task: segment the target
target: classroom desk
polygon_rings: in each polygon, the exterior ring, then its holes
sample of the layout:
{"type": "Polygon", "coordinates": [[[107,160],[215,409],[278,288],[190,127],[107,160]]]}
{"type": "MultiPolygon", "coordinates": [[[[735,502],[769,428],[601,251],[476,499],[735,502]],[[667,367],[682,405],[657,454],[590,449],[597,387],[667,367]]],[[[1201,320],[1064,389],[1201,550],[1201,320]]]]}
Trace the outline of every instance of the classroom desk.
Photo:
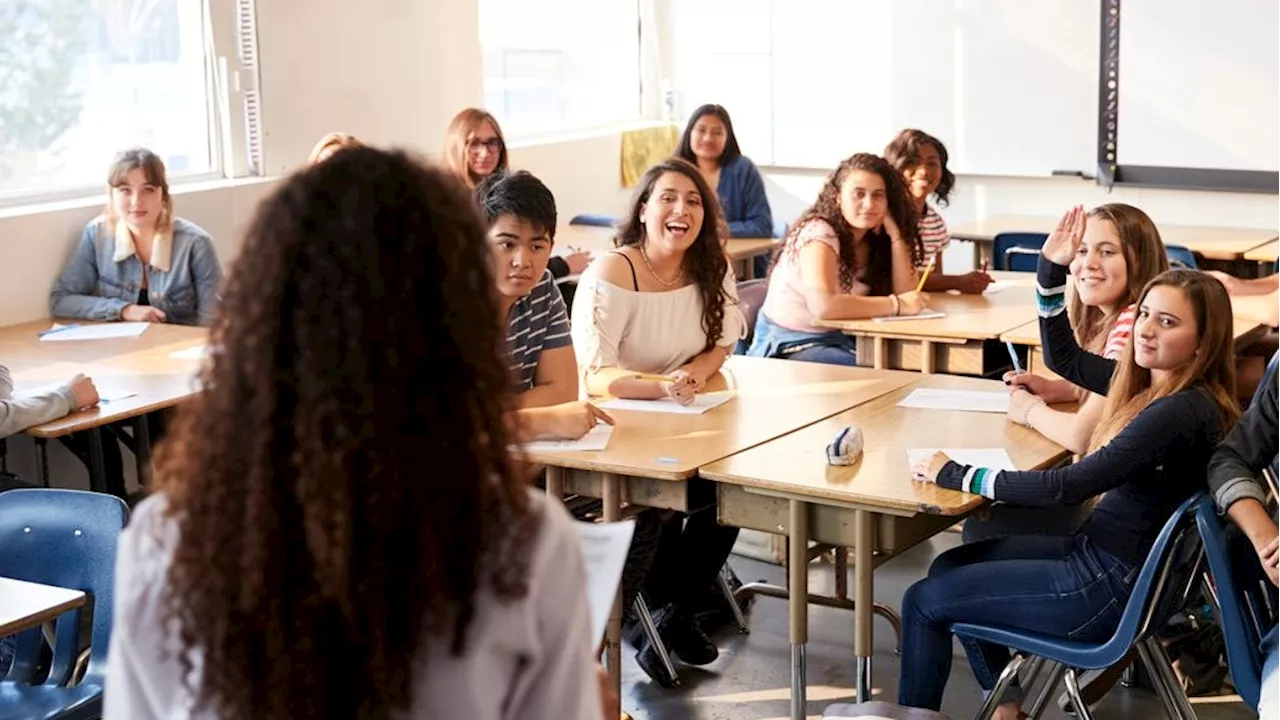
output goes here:
{"type": "Polygon", "coordinates": [[[89,430],[90,450],[93,460],[90,472],[91,488],[103,492],[105,482],[101,454],[101,427],[118,421],[133,420],[140,482],[144,477],[149,460],[150,444],[144,415],[171,407],[196,392],[194,378],[202,360],[173,358],[170,353],[205,344],[208,332],[206,328],[167,324],[154,324],[136,338],[57,342],[41,342],[38,333],[49,328],[53,321],[47,320],[0,327],[0,363],[10,367],[15,383],[15,393],[65,383],[78,373],[89,375],[102,394],[136,393],[130,396],[26,430],[36,439],[42,483],[47,481],[48,464],[45,456],[47,440],[89,430]]]}
{"type": "MultiPolygon", "coordinates": [[[[910,480],[907,448],[1004,447],[1018,469],[1046,468],[1066,458],[1070,453],[1031,430],[1007,421],[1005,414],[937,411],[896,407],[898,402],[916,387],[1006,391],[1000,381],[944,376],[918,376],[919,380],[827,419],[703,467],[700,476],[717,482],[721,523],[789,536],[790,558],[804,558],[810,541],[852,548],[854,561],[854,648],[857,661],[856,702],[870,700],[874,568],[949,527],[987,502],[983,497],[910,480]],[[828,466],[823,449],[840,428],[857,425],[864,431],[865,455],[852,467],[828,466]]],[[[790,633],[792,652],[791,718],[805,718],[805,644],[807,640],[807,562],[788,562],[790,633]]]]}
{"type": "MultiPolygon", "coordinates": [[[[1280,235],[1275,229],[1261,229],[1179,225],[1157,223],[1162,241],[1167,245],[1179,245],[1198,253],[1208,259],[1222,261],[1234,261],[1244,259],[1247,252],[1271,242],[1275,242],[1280,235]]],[[[968,223],[959,224],[948,229],[953,238],[975,242],[975,264],[979,254],[989,258],[991,251],[990,246],[995,235],[1004,232],[1050,232],[1056,227],[1059,217],[1027,215],[999,215],[968,223]]]]}
{"type": "Polygon", "coordinates": [[[8,578],[0,577],[0,637],[11,635],[55,619],[63,613],[81,606],[86,602],[85,592],[8,578]]]}
{"type": "MultiPolygon", "coordinates": [[[[571,247],[595,253],[601,253],[614,249],[613,240],[615,229],[592,226],[571,225],[558,227],[556,231],[556,242],[558,247],[567,249],[571,247]]],[[[753,277],[753,265],[750,261],[756,257],[771,253],[779,240],[772,238],[731,238],[727,241],[726,249],[731,261],[739,265],[739,270],[745,280],[753,277]]]]}
{"type": "Polygon", "coordinates": [[[1033,273],[991,272],[1001,286],[999,291],[985,295],[964,295],[941,292],[931,293],[930,309],[947,312],[945,318],[880,322],[871,319],[820,321],[816,325],[840,330],[858,339],[857,355],[859,364],[882,369],[889,368],[953,374],[982,375],[984,371],[984,341],[997,339],[1002,333],[1036,319],[1035,277],[1033,273]]]}
{"type": "Polygon", "coordinates": [[[1245,253],[1244,258],[1250,261],[1269,263],[1276,263],[1280,254],[1280,241],[1275,240],[1263,244],[1245,253]]]}
{"type": "MultiPolygon", "coordinates": [[[[687,511],[708,506],[714,500],[714,489],[709,483],[693,482],[702,466],[816,422],[913,382],[913,374],[731,355],[720,374],[709,382],[709,392],[731,392],[735,399],[700,415],[610,411],[617,423],[606,451],[535,453],[526,456],[529,461],[547,466],[547,493],[561,499],[566,492],[602,499],[605,522],[620,521],[623,501],[645,507],[687,511]]],[[[620,686],[621,608],[619,595],[606,632],[607,668],[615,688],[620,686]]]]}

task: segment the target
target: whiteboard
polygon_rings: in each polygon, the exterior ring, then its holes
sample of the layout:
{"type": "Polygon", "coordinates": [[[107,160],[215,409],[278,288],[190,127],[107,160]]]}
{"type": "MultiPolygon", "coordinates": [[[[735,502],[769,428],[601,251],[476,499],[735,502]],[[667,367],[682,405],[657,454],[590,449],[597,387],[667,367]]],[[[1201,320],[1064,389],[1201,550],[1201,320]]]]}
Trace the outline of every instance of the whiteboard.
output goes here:
{"type": "Polygon", "coordinates": [[[1045,176],[1056,170],[1093,172],[1096,166],[1099,0],[680,0],[669,5],[672,67],[668,68],[682,117],[704,102],[718,102],[730,110],[744,153],[763,164],[829,169],[854,152],[880,152],[899,130],[914,126],[940,138],[948,148],[954,172],[1045,176]]]}
{"type": "Polygon", "coordinates": [[[1280,21],[1280,4],[1275,0],[1214,0],[1213,4],[1190,0],[1121,0],[1117,160],[1119,164],[1191,168],[1270,171],[1280,170],[1280,58],[1276,55],[1280,21]]]}

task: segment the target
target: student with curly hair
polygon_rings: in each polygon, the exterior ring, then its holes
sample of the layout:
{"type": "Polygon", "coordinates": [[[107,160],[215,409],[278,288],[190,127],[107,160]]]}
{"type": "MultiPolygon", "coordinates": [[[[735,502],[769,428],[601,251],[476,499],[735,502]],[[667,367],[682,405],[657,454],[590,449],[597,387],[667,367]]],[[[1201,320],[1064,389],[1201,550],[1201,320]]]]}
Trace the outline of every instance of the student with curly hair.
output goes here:
{"type": "Polygon", "coordinates": [[[513,469],[507,416],[513,404],[483,224],[470,197],[451,176],[396,153],[350,148],[290,178],[259,208],[211,335],[217,351],[201,377],[205,391],[182,407],[169,439],[157,450],[156,494],[140,504],[120,542],[105,716],[112,719],[191,718],[597,718],[601,715],[578,541],[564,509],[529,488],[513,469]]]}

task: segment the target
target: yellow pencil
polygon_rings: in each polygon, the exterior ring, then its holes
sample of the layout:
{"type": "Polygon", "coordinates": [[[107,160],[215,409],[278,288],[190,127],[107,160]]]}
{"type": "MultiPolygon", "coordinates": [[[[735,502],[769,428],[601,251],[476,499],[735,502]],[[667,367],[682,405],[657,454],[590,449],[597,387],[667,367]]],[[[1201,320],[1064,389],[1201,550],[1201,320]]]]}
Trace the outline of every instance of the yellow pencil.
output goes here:
{"type": "Polygon", "coordinates": [[[936,252],[931,258],[922,275],[917,286],[916,291],[918,293],[922,291],[925,283],[935,264],[937,257],[936,252]]]}
{"type": "Polygon", "coordinates": [[[637,379],[649,381],[662,382],[674,382],[675,379],[671,377],[662,375],[641,373],[637,373],[633,376],[637,379]]]}

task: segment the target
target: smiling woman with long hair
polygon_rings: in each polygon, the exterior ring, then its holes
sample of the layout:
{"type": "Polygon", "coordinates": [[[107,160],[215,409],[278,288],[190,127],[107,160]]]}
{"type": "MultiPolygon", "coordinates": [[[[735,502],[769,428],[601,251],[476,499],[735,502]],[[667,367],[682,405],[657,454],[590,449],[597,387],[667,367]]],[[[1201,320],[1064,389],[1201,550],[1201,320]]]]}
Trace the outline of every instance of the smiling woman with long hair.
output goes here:
{"type": "Polygon", "coordinates": [[[577,538],[563,508],[530,491],[511,466],[505,415],[513,404],[482,223],[469,195],[445,172],[426,168],[402,154],[352,147],[290,178],[258,209],[211,338],[216,350],[200,381],[205,390],[182,408],[169,441],[157,451],[157,493],[140,505],[120,543],[106,717],[133,720],[149,718],[597,718],[599,708],[577,538]]]}

